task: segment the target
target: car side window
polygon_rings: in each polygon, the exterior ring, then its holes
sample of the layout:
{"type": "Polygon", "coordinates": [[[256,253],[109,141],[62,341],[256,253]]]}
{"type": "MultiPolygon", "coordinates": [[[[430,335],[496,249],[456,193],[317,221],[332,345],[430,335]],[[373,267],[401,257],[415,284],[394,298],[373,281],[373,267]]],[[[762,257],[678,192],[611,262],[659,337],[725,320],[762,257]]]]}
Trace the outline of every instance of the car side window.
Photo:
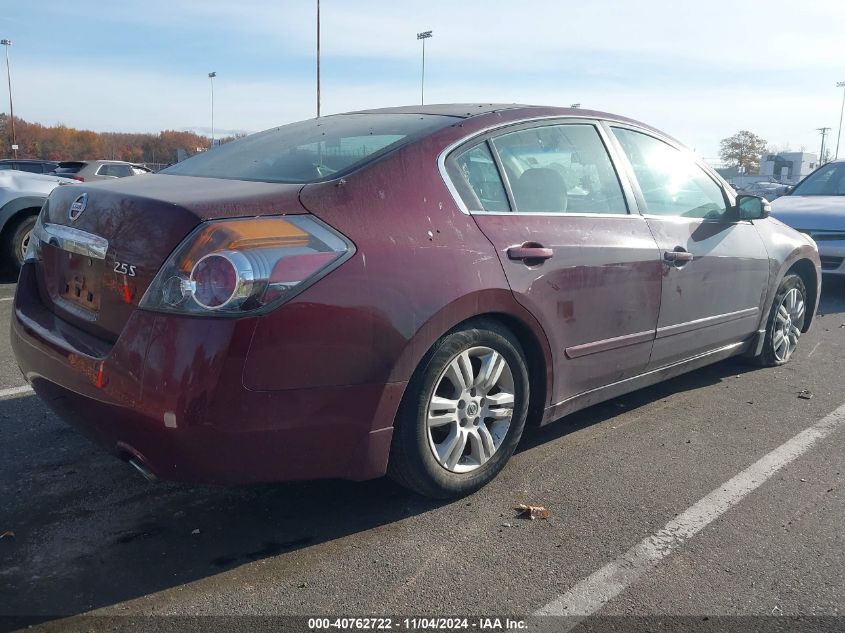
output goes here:
{"type": "Polygon", "coordinates": [[[510,211],[507,195],[497,167],[486,141],[460,153],[450,161],[449,171],[453,181],[466,207],[471,211],[482,211],[505,212],[510,211]]]}
{"type": "Polygon", "coordinates": [[[105,176],[112,176],[111,169],[111,165],[107,164],[103,164],[96,170],[96,175],[105,176]]]}
{"type": "Polygon", "coordinates": [[[27,172],[32,173],[42,173],[42,168],[40,164],[34,163],[19,163],[17,169],[27,172]]]}
{"type": "Polygon", "coordinates": [[[623,128],[613,127],[613,132],[621,145],[632,166],[646,204],[646,212],[655,215],[678,216],[690,218],[721,219],[726,215],[728,209],[722,189],[690,156],[666,143],[646,134],[623,128]]]}
{"type": "Polygon", "coordinates": [[[616,214],[628,214],[620,182],[606,149],[595,126],[588,124],[561,124],[537,127],[504,134],[492,140],[510,183],[517,212],[616,214]]]}

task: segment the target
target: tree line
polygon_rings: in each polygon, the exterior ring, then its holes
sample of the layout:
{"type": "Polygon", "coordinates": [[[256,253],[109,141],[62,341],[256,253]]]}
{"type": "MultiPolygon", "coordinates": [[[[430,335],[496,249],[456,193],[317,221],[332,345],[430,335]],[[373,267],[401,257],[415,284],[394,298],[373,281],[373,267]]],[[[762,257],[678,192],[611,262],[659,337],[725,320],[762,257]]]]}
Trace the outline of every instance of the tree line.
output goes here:
{"type": "MultiPolygon", "coordinates": [[[[97,132],[72,128],[62,124],[47,126],[15,117],[15,135],[18,146],[18,158],[28,158],[50,160],[89,160],[100,159],[121,160],[139,163],[173,163],[182,158],[196,154],[199,148],[207,148],[211,142],[208,138],[192,132],[173,130],[165,130],[156,134],[148,133],[97,132]]],[[[0,158],[10,158],[12,141],[11,121],[6,113],[0,113],[0,137],[2,144],[0,158]]],[[[225,137],[219,141],[224,143],[236,137],[225,137]]]]}

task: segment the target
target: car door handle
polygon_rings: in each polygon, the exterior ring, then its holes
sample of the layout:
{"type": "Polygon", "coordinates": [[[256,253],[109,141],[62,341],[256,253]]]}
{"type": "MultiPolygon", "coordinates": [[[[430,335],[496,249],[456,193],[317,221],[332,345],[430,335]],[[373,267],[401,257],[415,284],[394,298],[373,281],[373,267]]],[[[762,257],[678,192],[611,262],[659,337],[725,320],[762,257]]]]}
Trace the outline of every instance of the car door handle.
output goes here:
{"type": "Polygon", "coordinates": [[[553,257],[553,249],[543,247],[542,245],[534,243],[526,243],[521,246],[508,248],[507,253],[510,260],[538,260],[537,264],[553,257]]]}
{"type": "Polygon", "coordinates": [[[679,267],[693,260],[694,258],[693,254],[678,246],[672,251],[665,251],[663,255],[664,261],[673,265],[679,267]]]}

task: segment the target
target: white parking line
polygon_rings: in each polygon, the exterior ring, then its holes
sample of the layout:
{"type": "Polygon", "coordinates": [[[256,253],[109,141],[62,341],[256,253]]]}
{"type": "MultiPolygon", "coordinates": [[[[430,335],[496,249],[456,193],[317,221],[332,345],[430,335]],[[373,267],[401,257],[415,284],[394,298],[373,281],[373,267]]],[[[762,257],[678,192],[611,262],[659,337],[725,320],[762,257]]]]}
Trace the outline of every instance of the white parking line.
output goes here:
{"type": "Polygon", "coordinates": [[[18,387],[5,389],[0,389],[0,399],[4,398],[21,396],[22,395],[31,393],[33,391],[32,387],[28,385],[18,387]]]}
{"type": "Polygon", "coordinates": [[[569,630],[582,619],[594,613],[709,524],[737,504],[785,466],[806,452],[818,442],[831,434],[845,423],[845,405],[842,405],[810,427],[801,432],[701,499],[658,531],[646,538],[613,561],[578,583],[563,595],[536,611],[534,615],[572,616],[560,630],[569,630]]]}
{"type": "Polygon", "coordinates": [[[1,299],[0,297],[0,302],[9,301],[11,301],[15,298],[13,297],[2,297],[1,299]]]}

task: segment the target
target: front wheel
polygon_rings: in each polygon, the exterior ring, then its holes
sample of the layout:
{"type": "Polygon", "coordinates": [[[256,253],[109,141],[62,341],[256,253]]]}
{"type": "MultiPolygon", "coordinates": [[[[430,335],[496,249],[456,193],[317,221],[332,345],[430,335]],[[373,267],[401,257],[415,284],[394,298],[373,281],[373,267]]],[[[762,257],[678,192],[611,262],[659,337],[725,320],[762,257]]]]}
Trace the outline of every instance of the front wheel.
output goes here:
{"type": "Polygon", "coordinates": [[[485,322],[443,335],[425,356],[411,379],[396,420],[388,472],[400,484],[423,495],[436,498],[456,497],[472,493],[486,484],[501,470],[516,448],[525,424],[529,394],[528,376],[524,356],[519,343],[508,330],[497,323],[485,322]]]}
{"type": "Polygon", "coordinates": [[[807,295],[805,286],[801,278],[794,274],[788,274],[781,282],[768,319],[763,349],[757,360],[762,366],[776,366],[784,364],[790,360],[797,346],[806,318],[807,295]]]}

